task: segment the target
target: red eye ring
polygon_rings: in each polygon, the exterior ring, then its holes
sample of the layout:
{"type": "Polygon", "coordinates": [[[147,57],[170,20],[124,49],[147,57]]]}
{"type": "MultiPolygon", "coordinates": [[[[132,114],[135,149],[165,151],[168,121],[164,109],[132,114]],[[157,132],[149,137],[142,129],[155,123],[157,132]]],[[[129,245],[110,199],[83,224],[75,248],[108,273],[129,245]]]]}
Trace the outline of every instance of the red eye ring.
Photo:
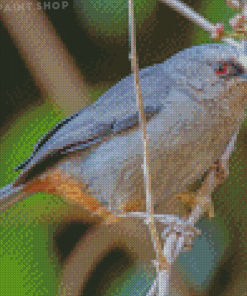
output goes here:
{"type": "Polygon", "coordinates": [[[219,66],[219,70],[216,70],[216,74],[227,74],[227,66],[225,63],[222,70],[222,65],[219,66]]]}

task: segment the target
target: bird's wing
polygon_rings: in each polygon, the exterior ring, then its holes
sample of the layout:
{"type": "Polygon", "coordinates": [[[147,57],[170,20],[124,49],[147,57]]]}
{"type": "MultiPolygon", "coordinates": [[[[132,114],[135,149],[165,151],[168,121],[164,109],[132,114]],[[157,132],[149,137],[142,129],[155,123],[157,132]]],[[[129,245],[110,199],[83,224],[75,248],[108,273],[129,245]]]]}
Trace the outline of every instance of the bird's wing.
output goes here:
{"type": "MultiPolygon", "coordinates": [[[[120,133],[138,125],[138,109],[136,105],[135,90],[132,74],[119,82],[99,98],[99,100],[94,104],[65,119],[58,124],[43,137],[34,148],[32,155],[15,169],[23,169],[22,173],[19,175],[18,179],[25,175],[32,168],[37,166],[45,160],[49,159],[51,156],[55,157],[64,154],[70,153],[79,149],[84,149],[102,141],[102,139],[116,133],[120,133]]],[[[173,85],[175,86],[177,80],[169,78],[165,68],[164,63],[140,70],[140,78],[142,91],[147,119],[154,116],[159,113],[162,108],[169,108],[170,102],[166,100],[173,85]]]]}

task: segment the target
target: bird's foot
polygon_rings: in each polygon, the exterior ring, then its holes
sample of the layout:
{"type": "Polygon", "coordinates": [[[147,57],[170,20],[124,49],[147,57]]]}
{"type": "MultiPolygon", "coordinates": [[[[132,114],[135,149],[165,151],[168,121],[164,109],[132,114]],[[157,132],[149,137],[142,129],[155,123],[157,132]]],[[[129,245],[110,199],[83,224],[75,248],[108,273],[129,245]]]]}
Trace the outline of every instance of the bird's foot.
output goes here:
{"type": "Polygon", "coordinates": [[[194,207],[195,199],[196,192],[192,192],[188,191],[189,192],[183,192],[177,195],[176,198],[180,199],[183,204],[184,205],[188,215],[194,207]]]}
{"type": "MultiPolygon", "coordinates": [[[[214,164],[210,169],[208,175],[207,173],[200,186],[200,187],[195,190],[191,191],[193,189],[188,189],[188,191],[177,194],[176,198],[180,199],[184,206],[188,215],[192,214],[191,213],[195,208],[198,204],[203,208],[205,208],[205,215],[208,217],[214,217],[214,210],[212,202],[207,197],[205,200],[204,196],[209,196],[211,191],[216,187],[223,178],[221,175],[222,174],[221,169],[218,164],[214,164]],[[219,170],[219,174],[215,178],[216,170],[219,170]],[[210,187],[209,184],[209,174],[213,174],[214,175],[210,177],[210,187]]],[[[193,188],[192,186],[189,188],[193,188]]]]}

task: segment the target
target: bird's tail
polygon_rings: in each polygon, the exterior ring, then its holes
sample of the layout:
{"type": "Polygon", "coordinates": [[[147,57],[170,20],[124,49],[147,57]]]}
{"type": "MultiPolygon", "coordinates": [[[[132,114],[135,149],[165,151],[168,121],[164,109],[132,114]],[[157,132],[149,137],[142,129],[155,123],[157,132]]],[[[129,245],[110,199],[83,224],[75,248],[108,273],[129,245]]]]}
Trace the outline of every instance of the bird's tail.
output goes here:
{"type": "Polygon", "coordinates": [[[0,212],[2,212],[12,206],[19,201],[23,199],[29,195],[23,191],[23,189],[24,185],[16,186],[12,185],[14,184],[12,183],[0,189],[0,212]]]}
{"type": "Polygon", "coordinates": [[[106,208],[101,206],[97,199],[89,195],[82,190],[78,183],[74,181],[71,177],[65,177],[67,176],[58,170],[53,173],[42,178],[36,178],[24,184],[16,185],[15,186],[16,182],[9,184],[0,190],[0,213],[12,206],[16,203],[24,199],[34,193],[39,192],[47,193],[52,194],[56,194],[64,197],[67,202],[78,205],[85,209],[90,211],[92,215],[98,216],[104,219],[104,224],[111,224],[121,220],[114,215],[110,213],[106,208]]]}

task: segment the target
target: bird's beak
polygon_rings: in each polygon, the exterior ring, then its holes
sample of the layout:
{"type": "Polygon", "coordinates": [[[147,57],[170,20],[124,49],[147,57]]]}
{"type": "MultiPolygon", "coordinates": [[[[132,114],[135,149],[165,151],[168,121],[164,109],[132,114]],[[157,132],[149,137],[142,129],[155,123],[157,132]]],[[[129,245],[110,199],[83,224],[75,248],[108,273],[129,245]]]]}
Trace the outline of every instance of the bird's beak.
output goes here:
{"type": "Polygon", "coordinates": [[[241,79],[246,80],[247,78],[247,55],[245,54],[240,54],[237,60],[238,60],[239,64],[240,63],[244,70],[242,75],[240,77],[241,79]]]}

